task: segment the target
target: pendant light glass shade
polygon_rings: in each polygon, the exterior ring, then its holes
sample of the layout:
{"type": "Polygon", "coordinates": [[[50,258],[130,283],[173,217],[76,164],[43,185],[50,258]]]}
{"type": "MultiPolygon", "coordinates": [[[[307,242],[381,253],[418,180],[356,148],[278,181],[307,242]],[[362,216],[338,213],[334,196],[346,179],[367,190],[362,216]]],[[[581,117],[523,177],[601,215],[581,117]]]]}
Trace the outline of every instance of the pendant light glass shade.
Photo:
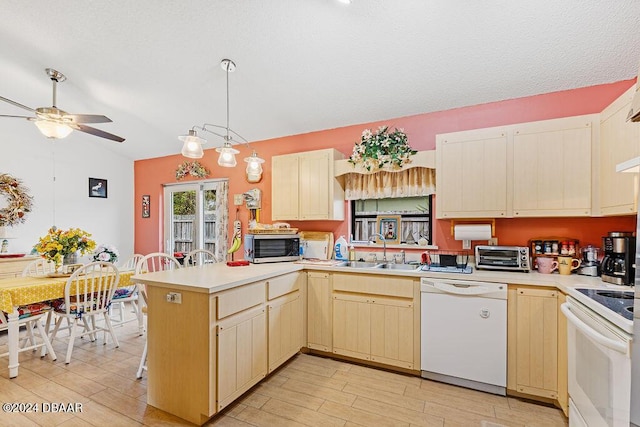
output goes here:
{"type": "Polygon", "coordinates": [[[35,124],[43,135],[44,135],[48,138],[61,139],[67,137],[73,130],[72,128],[65,124],[52,121],[48,120],[35,120],[35,124]]]}
{"type": "Polygon", "coordinates": [[[218,160],[218,165],[225,167],[236,167],[237,163],[235,156],[239,151],[233,148],[229,142],[225,142],[223,146],[215,149],[220,153],[218,160]]]}
{"type": "Polygon", "coordinates": [[[262,164],[266,161],[258,156],[255,150],[253,150],[251,156],[245,158],[244,161],[247,162],[246,175],[247,181],[251,183],[258,182],[261,180],[263,171],[262,164]]]}
{"type": "Polygon", "coordinates": [[[207,141],[197,136],[196,131],[190,129],[187,135],[182,135],[178,137],[184,143],[182,149],[181,153],[184,157],[191,158],[202,158],[204,154],[202,146],[207,141]]]}

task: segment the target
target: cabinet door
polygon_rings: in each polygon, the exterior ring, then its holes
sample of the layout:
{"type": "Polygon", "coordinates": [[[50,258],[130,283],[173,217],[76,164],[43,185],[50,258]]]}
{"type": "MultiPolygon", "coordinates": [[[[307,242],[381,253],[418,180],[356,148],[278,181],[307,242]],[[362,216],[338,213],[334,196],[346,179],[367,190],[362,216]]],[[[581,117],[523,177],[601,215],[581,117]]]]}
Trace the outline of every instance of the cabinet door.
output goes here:
{"type": "Polygon", "coordinates": [[[228,318],[218,324],[218,359],[217,363],[218,397],[218,411],[226,406],[266,376],[267,372],[267,331],[266,314],[264,308],[260,307],[228,318]]]}
{"type": "Polygon", "coordinates": [[[638,174],[634,173],[616,173],[616,165],[636,157],[640,156],[640,126],[636,123],[627,122],[626,117],[629,110],[635,87],[632,87],[601,113],[600,136],[600,208],[603,215],[633,214],[637,212],[638,174]]]}
{"type": "Polygon", "coordinates": [[[587,216],[591,214],[591,118],[585,117],[573,118],[537,122],[516,128],[514,135],[513,154],[513,206],[514,216],[587,216]]]}
{"type": "Polygon", "coordinates": [[[299,178],[298,174],[299,166],[298,154],[291,155],[273,156],[272,159],[272,220],[294,220],[299,219],[299,178]]]}
{"type": "Polygon", "coordinates": [[[332,312],[331,297],[332,289],[330,277],[329,273],[309,272],[307,282],[308,305],[307,308],[308,316],[307,345],[309,348],[328,352],[332,351],[332,312]]]}
{"type": "Polygon", "coordinates": [[[354,357],[365,360],[371,360],[371,303],[367,296],[359,296],[338,294],[333,296],[333,323],[336,327],[333,332],[333,353],[354,357]]]}
{"type": "Polygon", "coordinates": [[[324,150],[304,153],[300,153],[299,161],[300,201],[299,207],[301,220],[331,219],[331,204],[333,200],[332,193],[332,189],[329,184],[335,177],[328,175],[333,172],[333,167],[329,167],[329,162],[333,162],[329,151],[324,150]]]}
{"type": "Polygon", "coordinates": [[[555,399],[558,397],[558,329],[557,306],[557,291],[553,290],[531,289],[517,289],[516,296],[516,336],[516,388],[518,392],[555,399]]]}
{"type": "Polygon", "coordinates": [[[303,345],[302,339],[304,322],[302,317],[303,309],[299,290],[276,299],[268,303],[269,349],[269,372],[271,372],[299,351],[303,345]]]}
{"type": "Polygon", "coordinates": [[[507,207],[507,137],[503,129],[482,129],[437,136],[436,155],[438,180],[436,209],[438,218],[505,217],[507,207]]]}
{"type": "Polygon", "coordinates": [[[371,297],[371,360],[377,362],[409,369],[414,369],[414,311],[413,302],[409,300],[400,300],[378,297],[371,297]]]}

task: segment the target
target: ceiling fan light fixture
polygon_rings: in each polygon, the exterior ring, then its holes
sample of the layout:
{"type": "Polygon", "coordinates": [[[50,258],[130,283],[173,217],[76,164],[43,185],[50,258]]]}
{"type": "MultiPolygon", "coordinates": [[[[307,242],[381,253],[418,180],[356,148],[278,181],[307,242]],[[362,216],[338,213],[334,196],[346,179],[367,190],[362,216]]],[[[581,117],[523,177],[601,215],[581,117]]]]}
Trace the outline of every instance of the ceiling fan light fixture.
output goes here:
{"type": "Polygon", "coordinates": [[[183,142],[183,146],[181,152],[184,157],[197,159],[202,158],[204,154],[202,146],[207,141],[197,136],[196,130],[189,130],[188,134],[179,136],[178,139],[183,142]]]}
{"type": "Polygon", "coordinates": [[[239,151],[233,148],[229,142],[225,142],[223,146],[215,149],[220,155],[218,159],[218,165],[225,167],[236,167],[237,163],[235,155],[239,153],[239,151]]]}
{"type": "Polygon", "coordinates": [[[53,121],[47,120],[39,119],[34,121],[35,125],[36,125],[41,133],[48,138],[57,139],[61,139],[67,137],[73,130],[71,127],[65,124],[53,121]]]}

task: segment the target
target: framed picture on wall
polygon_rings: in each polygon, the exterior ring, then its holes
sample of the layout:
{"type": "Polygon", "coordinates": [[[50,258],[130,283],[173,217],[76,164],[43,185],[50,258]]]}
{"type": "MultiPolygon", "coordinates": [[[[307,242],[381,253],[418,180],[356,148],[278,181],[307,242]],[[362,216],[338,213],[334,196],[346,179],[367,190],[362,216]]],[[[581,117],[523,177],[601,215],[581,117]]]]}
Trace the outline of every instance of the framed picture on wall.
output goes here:
{"type": "Polygon", "coordinates": [[[89,178],[89,197],[107,198],[107,179],[89,178]]]}
{"type": "Polygon", "coordinates": [[[150,216],[150,195],[143,195],[142,198],[142,218],[149,218],[150,216]]]}
{"type": "MultiPolygon", "coordinates": [[[[384,238],[387,244],[399,244],[401,240],[401,216],[397,215],[377,215],[376,229],[376,233],[381,234],[384,238]]],[[[377,243],[381,242],[378,237],[377,243]]]]}

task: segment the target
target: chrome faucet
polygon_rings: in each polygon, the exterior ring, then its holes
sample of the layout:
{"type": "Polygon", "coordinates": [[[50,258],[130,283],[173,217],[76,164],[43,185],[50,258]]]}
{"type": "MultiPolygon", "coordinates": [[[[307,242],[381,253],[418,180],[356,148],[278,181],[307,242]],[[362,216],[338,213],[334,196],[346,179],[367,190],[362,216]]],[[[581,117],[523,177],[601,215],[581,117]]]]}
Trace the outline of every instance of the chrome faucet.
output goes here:
{"type": "Polygon", "coordinates": [[[369,241],[373,241],[372,238],[378,236],[379,236],[383,243],[383,261],[386,262],[387,262],[386,251],[386,240],[384,236],[382,234],[378,233],[374,233],[370,236],[369,241]]]}

